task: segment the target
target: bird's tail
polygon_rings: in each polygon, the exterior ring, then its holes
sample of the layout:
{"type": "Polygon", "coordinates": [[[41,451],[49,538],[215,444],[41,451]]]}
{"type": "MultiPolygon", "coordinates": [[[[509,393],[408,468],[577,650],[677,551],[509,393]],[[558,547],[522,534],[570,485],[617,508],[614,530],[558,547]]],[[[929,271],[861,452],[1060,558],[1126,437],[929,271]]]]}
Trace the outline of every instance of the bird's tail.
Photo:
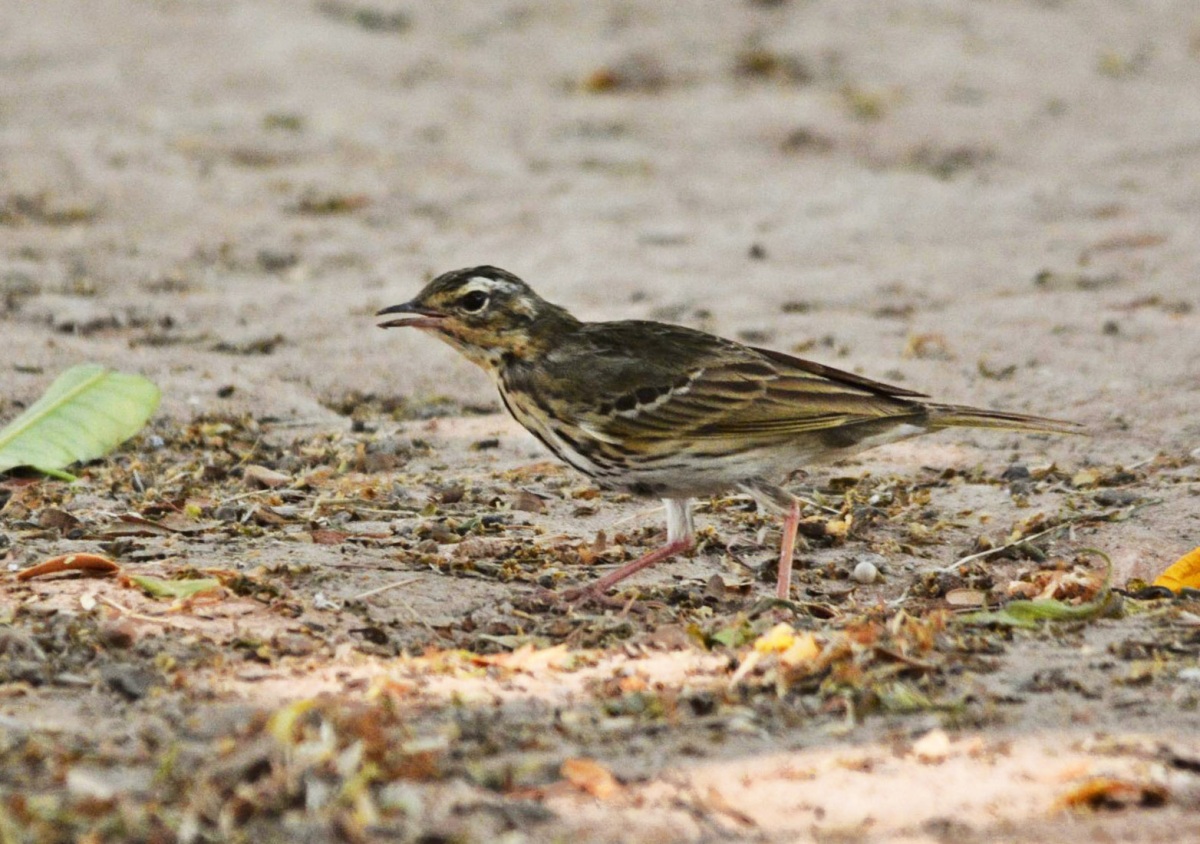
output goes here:
{"type": "Polygon", "coordinates": [[[928,424],[931,429],[937,429],[953,427],[974,427],[1029,432],[1072,434],[1081,434],[1086,433],[1082,425],[1070,421],[976,408],[967,406],[930,404],[925,406],[928,412],[928,424]]]}

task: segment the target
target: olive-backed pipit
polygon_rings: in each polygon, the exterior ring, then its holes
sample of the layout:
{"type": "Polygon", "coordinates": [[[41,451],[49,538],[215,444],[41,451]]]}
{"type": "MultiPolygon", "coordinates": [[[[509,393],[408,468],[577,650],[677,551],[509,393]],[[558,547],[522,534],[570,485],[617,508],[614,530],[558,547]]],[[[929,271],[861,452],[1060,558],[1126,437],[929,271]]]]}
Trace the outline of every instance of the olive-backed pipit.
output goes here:
{"type": "Polygon", "coordinates": [[[787,599],[800,504],[776,483],[801,466],[846,455],[860,449],[950,427],[969,426],[1031,432],[1078,432],[1072,422],[930,402],[923,395],[771,350],[755,348],[689,328],[649,321],[583,322],[540,297],[523,280],[497,267],[481,266],[448,272],[433,279],[412,301],[380,310],[379,315],[398,315],[380,327],[416,326],[451,345],[490,374],[508,411],[558,457],[595,481],[599,486],[664,500],[667,516],[667,544],[595,581],[588,590],[598,594],[638,571],[690,548],[694,541],[691,500],[737,488],[786,513],[778,571],[777,596],[787,599]]]}

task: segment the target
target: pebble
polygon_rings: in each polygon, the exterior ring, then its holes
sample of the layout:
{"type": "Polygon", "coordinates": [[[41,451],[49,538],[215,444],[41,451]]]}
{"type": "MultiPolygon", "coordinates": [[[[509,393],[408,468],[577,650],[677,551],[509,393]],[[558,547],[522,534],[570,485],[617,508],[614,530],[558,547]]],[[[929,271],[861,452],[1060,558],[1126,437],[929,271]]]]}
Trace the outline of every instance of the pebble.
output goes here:
{"type": "Polygon", "coordinates": [[[862,561],[857,564],[853,570],[851,576],[853,580],[861,584],[870,584],[875,582],[879,576],[879,571],[876,565],[868,561],[862,561]]]}
{"type": "Polygon", "coordinates": [[[1093,500],[1098,504],[1105,506],[1127,506],[1136,503],[1142,496],[1137,492],[1130,490],[1102,490],[1093,495],[1093,500]]]}
{"type": "Polygon", "coordinates": [[[156,674],[147,668],[124,664],[110,664],[101,668],[101,676],[109,687],[131,701],[145,697],[158,678],[156,674]]]}

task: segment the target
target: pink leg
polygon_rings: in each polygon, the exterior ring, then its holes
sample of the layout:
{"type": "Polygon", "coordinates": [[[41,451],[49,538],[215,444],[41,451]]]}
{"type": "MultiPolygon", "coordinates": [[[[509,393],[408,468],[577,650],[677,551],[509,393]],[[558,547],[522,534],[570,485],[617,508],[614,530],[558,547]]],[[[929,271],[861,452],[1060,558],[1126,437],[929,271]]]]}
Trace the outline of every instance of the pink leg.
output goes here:
{"type": "Polygon", "coordinates": [[[793,499],[789,512],[784,521],[780,558],[778,566],[777,598],[784,600],[789,599],[792,567],[792,560],[800,515],[800,505],[798,500],[793,499]]]}
{"type": "Polygon", "coordinates": [[[686,536],[680,539],[675,540],[624,565],[618,569],[592,583],[583,590],[587,594],[600,595],[619,582],[640,571],[661,561],[688,550],[693,546],[694,540],[692,536],[686,536]]]}

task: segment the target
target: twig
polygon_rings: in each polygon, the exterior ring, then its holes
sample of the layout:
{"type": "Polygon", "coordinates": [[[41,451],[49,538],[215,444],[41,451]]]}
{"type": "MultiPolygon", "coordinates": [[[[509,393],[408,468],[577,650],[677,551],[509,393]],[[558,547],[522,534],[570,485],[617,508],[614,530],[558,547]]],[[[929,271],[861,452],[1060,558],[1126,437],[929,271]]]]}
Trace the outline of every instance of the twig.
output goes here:
{"type": "Polygon", "coordinates": [[[270,427],[276,429],[288,429],[310,427],[319,427],[326,423],[322,420],[318,420],[294,419],[292,420],[285,420],[263,421],[261,424],[266,427],[270,427]]]}
{"type": "Polygon", "coordinates": [[[386,591],[419,582],[422,579],[418,577],[413,577],[407,579],[384,585],[364,592],[350,598],[351,601],[359,601],[382,593],[386,591]]]}
{"type": "Polygon", "coordinates": [[[662,511],[664,509],[661,505],[655,507],[638,509],[624,517],[620,518],[609,523],[607,527],[611,530],[627,523],[644,519],[662,511]]]}
{"type": "Polygon", "coordinates": [[[1073,529],[1078,524],[1087,522],[1122,521],[1141,509],[1162,503],[1162,499],[1149,499],[1133,505],[1124,510],[1115,510],[1105,514],[1083,513],[1065,520],[1056,525],[1034,534],[1029,535],[997,547],[968,555],[947,566],[934,570],[938,572],[948,572],[963,564],[995,554],[1021,545],[1058,531],[1065,529],[1073,529]]]}
{"type": "Polygon", "coordinates": [[[1072,519],[1058,524],[1037,533],[1025,536],[1000,546],[971,554],[963,557],[951,564],[934,570],[940,573],[952,571],[959,566],[975,560],[984,558],[1035,540],[1049,534],[1072,527],[1079,519],[1072,519]]]}
{"type": "Polygon", "coordinates": [[[96,594],[94,597],[96,601],[116,610],[124,617],[130,618],[136,620],[157,623],[168,624],[171,620],[167,618],[163,618],[145,615],[134,611],[102,595],[96,594]]]}
{"type": "Polygon", "coordinates": [[[277,491],[272,489],[262,489],[260,490],[253,490],[235,495],[220,501],[220,507],[233,502],[256,496],[266,495],[277,491]]]}

